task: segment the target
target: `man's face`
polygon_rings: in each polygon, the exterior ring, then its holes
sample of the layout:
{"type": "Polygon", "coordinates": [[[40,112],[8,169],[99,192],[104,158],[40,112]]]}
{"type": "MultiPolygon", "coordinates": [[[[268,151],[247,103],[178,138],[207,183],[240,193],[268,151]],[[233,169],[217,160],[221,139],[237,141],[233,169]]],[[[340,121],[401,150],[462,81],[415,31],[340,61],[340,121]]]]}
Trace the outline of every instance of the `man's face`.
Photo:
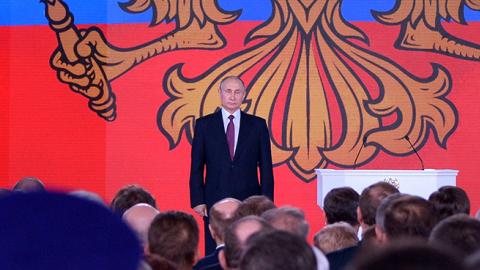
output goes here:
{"type": "Polygon", "coordinates": [[[230,113],[234,113],[238,109],[239,109],[244,99],[245,95],[245,90],[241,82],[235,79],[230,79],[225,81],[224,81],[219,92],[220,92],[221,101],[222,107],[230,113]]]}

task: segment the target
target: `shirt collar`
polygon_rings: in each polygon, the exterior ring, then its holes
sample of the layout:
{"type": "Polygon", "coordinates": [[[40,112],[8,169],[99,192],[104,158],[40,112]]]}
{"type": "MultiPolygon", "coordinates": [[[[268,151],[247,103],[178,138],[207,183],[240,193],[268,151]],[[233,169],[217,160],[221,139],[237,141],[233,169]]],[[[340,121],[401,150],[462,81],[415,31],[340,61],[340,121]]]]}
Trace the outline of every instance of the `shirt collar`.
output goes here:
{"type": "Polygon", "coordinates": [[[233,119],[240,119],[240,114],[241,116],[240,109],[238,109],[232,114],[231,114],[222,107],[221,112],[222,110],[222,115],[224,119],[228,119],[229,116],[232,115],[236,118],[233,119]]]}

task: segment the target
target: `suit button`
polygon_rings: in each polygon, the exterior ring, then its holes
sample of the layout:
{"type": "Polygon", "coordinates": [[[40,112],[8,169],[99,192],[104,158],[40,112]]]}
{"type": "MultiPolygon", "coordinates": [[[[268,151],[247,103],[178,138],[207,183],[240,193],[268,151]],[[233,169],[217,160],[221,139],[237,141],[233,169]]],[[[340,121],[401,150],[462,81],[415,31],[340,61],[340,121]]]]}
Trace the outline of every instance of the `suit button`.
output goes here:
{"type": "Polygon", "coordinates": [[[234,165],[231,165],[231,169],[235,168],[234,167],[234,165]]]}

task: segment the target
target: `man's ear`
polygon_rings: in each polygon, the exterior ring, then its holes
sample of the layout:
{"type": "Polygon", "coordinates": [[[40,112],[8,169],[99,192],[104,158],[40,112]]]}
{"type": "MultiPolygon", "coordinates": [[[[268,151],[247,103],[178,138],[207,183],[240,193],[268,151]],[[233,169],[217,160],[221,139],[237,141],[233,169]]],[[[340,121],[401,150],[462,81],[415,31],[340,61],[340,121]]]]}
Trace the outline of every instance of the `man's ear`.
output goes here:
{"type": "Polygon", "coordinates": [[[225,249],[221,249],[218,254],[218,258],[221,266],[224,270],[228,269],[227,266],[224,250],[225,249]]]}
{"type": "Polygon", "coordinates": [[[363,217],[362,213],[360,209],[360,207],[357,207],[356,211],[357,215],[357,220],[361,226],[363,223],[363,217]]]}
{"type": "Polygon", "coordinates": [[[210,233],[212,237],[216,244],[217,244],[218,240],[218,236],[215,231],[211,225],[210,223],[208,226],[208,228],[210,233]]]}
{"type": "Polygon", "coordinates": [[[200,252],[198,248],[197,247],[197,251],[196,249],[194,260],[192,265],[194,265],[199,261],[200,257],[200,252]]]}
{"type": "Polygon", "coordinates": [[[385,244],[388,243],[388,238],[385,232],[377,225],[375,225],[375,230],[376,238],[377,242],[381,244],[385,244]]]}
{"type": "Polygon", "coordinates": [[[145,250],[143,250],[145,255],[150,255],[149,246],[148,242],[146,245],[145,243],[144,249],[145,250]]]}

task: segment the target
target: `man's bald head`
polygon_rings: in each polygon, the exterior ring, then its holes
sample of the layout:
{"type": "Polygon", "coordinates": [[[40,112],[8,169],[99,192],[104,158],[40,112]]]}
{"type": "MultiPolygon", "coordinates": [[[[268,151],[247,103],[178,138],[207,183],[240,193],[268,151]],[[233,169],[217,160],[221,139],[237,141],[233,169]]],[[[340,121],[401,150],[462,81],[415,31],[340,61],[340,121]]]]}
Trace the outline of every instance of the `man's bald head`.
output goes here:
{"type": "Polygon", "coordinates": [[[148,232],[151,223],[155,217],[159,214],[158,210],[148,204],[144,203],[140,203],[133,206],[126,211],[123,215],[123,219],[137,235],[141,242],[142,246],[146,246],[148,242],[148,232]]]}
{"type": "Polygon", "coordinates": [[[239,200],[232,198],[226,198],[214,204],[210,210],[209,217],[209,224],[210,222],[209,228],[212,235],[217,244],[223,244],[224,238],[225,229],[234,221],[233,216],[241,202],[239,200]]]}

